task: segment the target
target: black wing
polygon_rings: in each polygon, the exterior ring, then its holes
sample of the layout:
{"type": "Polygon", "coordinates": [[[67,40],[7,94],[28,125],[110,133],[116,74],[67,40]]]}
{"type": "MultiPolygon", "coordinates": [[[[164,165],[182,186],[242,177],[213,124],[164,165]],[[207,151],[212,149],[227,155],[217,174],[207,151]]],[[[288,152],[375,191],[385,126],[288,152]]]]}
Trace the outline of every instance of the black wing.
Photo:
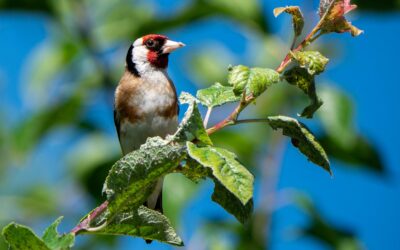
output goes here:
{"type": "Polygon", "coordinates": [[[119,115],[118,115],[116,110],[114,105],[114,122],[116,130],[118,135],[118,139],[120,140],[120,122],[119,115]]]}

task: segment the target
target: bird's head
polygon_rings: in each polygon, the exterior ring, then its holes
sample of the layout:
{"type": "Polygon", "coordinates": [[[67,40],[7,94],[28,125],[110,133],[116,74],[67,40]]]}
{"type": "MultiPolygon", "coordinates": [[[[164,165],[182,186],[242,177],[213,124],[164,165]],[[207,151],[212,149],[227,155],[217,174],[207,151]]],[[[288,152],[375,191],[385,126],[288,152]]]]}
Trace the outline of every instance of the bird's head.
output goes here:
{"type": "Polygon", "coordinates": [[[168,57],[171,52],[186,45],[182,43],[169,40],[166,36],[154,34],[150,34],[137,39],[130,47],[128,51],[126,59],[126,63],[128,70],[138,76],[142,73],[147,71],[151,71],[159,69],[166,69],[168,65],[168,57]]]}

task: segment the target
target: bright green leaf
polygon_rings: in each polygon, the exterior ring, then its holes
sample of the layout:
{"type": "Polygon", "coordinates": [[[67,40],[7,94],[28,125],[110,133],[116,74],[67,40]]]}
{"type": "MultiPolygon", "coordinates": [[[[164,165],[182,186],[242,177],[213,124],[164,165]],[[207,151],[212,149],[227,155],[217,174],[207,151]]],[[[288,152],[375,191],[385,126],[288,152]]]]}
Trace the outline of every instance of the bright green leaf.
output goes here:
{"type": "Polygon", "coordinates": [[[235,95],[241,95],[245,91],[247,95],[251,94],[255,97],[260,95],[271,85],[275,83],[279,82],[280,78],[279,74],[275,70],[264,68],[250,68],[242,65],[238,65],[233,67],[229,69],[228,80],[229,84],[233,85],[235,95]]]}
{"type": "Polygon", "coordinates": [[[206,145],[212,145],[211,139],[209,137],[204,127],[202,118],[197,106],[196,99],[189,94],[185,94],[183,99],[181,94],[181,100],[185,102],[189,102],[189,106],[176,132],[173,136],[172,136],[167,139],[177,142],[183,142],[196,140],[206,145]]]}
{"type": "Polygon", "coordinates": [[[99,230],[92,231],[83,231],[83,233],[88,234],[122,235],[125,235],[139,237],[149,240],[155,240],[178,246],[182,246],[183,242],[175,231],[167,217],[166,217],[158,211],[152,210],[144,206],[140,206],[137,208],[120,212],[114,216],[112,222],[107,222],[107,218],[109,217],[109,211],[107,211],[97,218],[95,222],[92,226],[95,227],[99,227],[99,230]]]}
{"type": "Polygon", "coordinates": [[[323,72],[324,71],[326,66],[329,61],[329,59],[323,56],[320,52],[316,51],[297,51],[292,53],[292,57],[298,62],[300,66],[307,69],[309,74],[312,75],[317,75],[323,72]]]}
{"type": "Polygon", "coordinates": [[[290,117],[282,116],[272,116],[268,117],[269,125],[274,129],[282,129],[284,135],[291,137],[293,145],[299,149],[309,160],[318,165],[322,167],[332,175],[330,168],[330,164],[327,156],[324,150],[315,137],[304,125],[295,119],[290,117]]]}
{"type": "Polygon", "coordinates": [[[218,181],[214,179],[215,185],[214,191],[212,195],[212,200],[222,206],[226,211],[235,216],[235,217],[239,222],[244,223],[249,219],[253,211],[253,199],[251,199],[244,205],[229,191],[218,181]]]}
{"type": "Polygon", "coordinates": [[[297,6],[285,6],[287,7],[282,7],[276,8],[273,10],[274,14],[275,17],[279,16],[281,13],[285,12],[291,15],[292,15],[292,22],[294,30],[295,36],[300,36],[304,27],[304,18],[302,13],[299,7],[297,6]]]}
{"type": "Polygon", "coordinates": [[[196,95],[202,104],[208,107],[213,107],[222,105],[227,103],[239,101],[240,97],[235,95],[233,91],[233,87],[229,86],[223,86],[223,85],[219,83],[215,83],[215,84],[208,88],[199,90],[196,95]]]}
{"type": "Polygon", "coordinates": [[[75,238],[73,234],[69,233],[70,234],[59,235],[58,231],[57,233],[57,228],[61,221],[63,217],[59,217],[55,222],[46,229],[42,238],[45,243],[50,249],[55,250],[66,250],[73,246],[75,238]]]}
{"type": "Polygon", "coordinates": [[[152,190],[152,187],[159,178],[175,169],[184,158],[186,154],[182,146],[173,144],[158,137],[148,139],[139,149],[128,154],[113,165],[106,179],[103,190],[106,194],[109,202],[109,209],[112,217],[117,213],[121,212],[127,209],[132,209],[142,205],[152,190]]]}
{"type": "Polygon", "coordinates": [[[230,192],[239,199],[242,204],[246,205],[253,196],[253,175],[243,166],[236,160],[236,155],[224,149],[210,146],[202,147],[198,147],[194,144],[190,142],[187,142],[187,148],[189,156],[205,167],[210,168],[214,177],[230,192]]]}
{"type": "Polygon", "coordinates": [[[310,105],[305,108],[304,109],[301,114],[301,117],[312,118],[315,112],[321,107],[323,103],[321,99],[317,95],[315,85],[315,81],[314,76],[310,74],[306,69],[298,67],[294,67],[284,73],[284,78],[288,83],[296,86],[300,89],[306,94],[307,94],[311,101],[310,105]]]}
{"type": "Polygon", "coordinates": [[[25,226],[14,223],[10,223],[10,224],[3,228],[2,233],[11,250],[31,249],[38,250],[52,250],[47,247],[45,243],[37,236],[34,233],[31,229],[25,226]]]}

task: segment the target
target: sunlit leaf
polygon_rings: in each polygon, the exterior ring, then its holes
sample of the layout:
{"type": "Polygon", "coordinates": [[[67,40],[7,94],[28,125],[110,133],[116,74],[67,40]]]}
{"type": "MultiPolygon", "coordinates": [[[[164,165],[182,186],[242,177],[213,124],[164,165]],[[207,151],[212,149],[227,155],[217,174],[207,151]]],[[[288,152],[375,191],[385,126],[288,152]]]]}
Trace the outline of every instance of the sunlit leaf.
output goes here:
{"type": "Polygon", "coordinates": [[[279,82],[280,78],[278,73],[274,70],[266,68],[251,68],[242,65],[238,65],[233,67],[229,69],[228,81],[234,88],[233,90],[236,95],[241,95],[245,90],[247,95],[251,94],[255,97],[260,95],[270,86],[275,83],[279,82]]]}
{"type": "Polygon", "coordinates": [[[190,142],[187,142],[187,148],[189,156],[206,168],[210,168],[214,177],[245,206],[253,196],[253,182],[254,180],[252,174],[236,160],[236,155],[224,149],[209,146],[203,147],[199,147],[190,142]]]}
{"type": "Polygon", "coordinates": [[[283,134],[292,138],[292,142],[294,146],[298,148],[309,160],[325,169],[327,171],[332,175],[328,158],[324,150],[315,137],[304,125],[295,119],[289,117],[283,116],[273,116],[269,117],[268,116],[269,124],[273,129],[282,129],[283,134]]]}
{"type": "Polygon", "coordinates": [[[325,70],[326,65],[329,61],[329,59],[323,56],[320,52],[316,51],[296,51],[291,54],[294,59],[298,62],[301,67],[306,68],[309,74],[312,75],[317,75],[321,73],[325,70]]]}
{"type": "Polygon", "coordinates": [[[202,104],[208,107],[213,107],[222,105],[227,103],[234,102],[240,100],[240,97],[235,95],[233,91],[233,87],[231,86],[223,86],[223,85],[219,83],[215,83],[215,84],[208,88],[199,90],[196,95],[202,104]]]}

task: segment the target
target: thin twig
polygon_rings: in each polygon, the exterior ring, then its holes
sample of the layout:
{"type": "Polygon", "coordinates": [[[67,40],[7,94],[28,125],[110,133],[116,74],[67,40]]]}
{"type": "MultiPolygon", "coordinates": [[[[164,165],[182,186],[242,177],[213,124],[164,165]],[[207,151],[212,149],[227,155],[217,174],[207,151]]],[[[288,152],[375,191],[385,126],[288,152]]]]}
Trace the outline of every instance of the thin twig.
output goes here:
{"type": "Polygon", "coordinates": [[[90,227],[90,223],[105,211],[107,210],[108,205],[108,201],[106,201],[96,208],[82,221],[76,226],[72,229],[70,233],[77,235],[78,234],[82,231],[88,231],[88,230],[90,227]]]}
{"type": "Polygon", "coordinates": [[[207,112],[205,116],[204,120],[203,124],[204,122],[204,128],[207,128],[207,126],[211,113],[213,108],[212,107],[208,107],[207,112]]]}

